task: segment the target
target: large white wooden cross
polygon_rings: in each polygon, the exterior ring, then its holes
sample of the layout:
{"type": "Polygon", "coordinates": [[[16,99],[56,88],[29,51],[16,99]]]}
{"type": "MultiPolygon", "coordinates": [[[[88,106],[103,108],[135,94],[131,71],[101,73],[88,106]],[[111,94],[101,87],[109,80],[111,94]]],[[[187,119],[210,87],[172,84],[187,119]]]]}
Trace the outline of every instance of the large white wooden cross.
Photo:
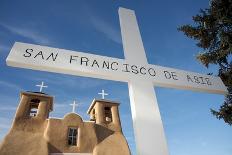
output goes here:
{"type": "Polygon", "coordinates": [[[137,154],[142,155],[168,155],[168,150],[162,123],[157,101],[154,90],[154,86],[185,89],[215,93],[224,94],[227,92],[226,88],[219,77],[211,76],[164,67],[148,64],[134,11],[122,8],[119,8],[119,14],[120,22],[125,59],[120,59],[102,56],[67,50],[36,45],[21,43],[16,42],[13,47],[7,59],[7,64],[11,66],[33,69],[54,72],[83,76],[105,79],[119,81],[127,82],[129,86],[129,91],[132,115],[137,150],[137,154]]]}

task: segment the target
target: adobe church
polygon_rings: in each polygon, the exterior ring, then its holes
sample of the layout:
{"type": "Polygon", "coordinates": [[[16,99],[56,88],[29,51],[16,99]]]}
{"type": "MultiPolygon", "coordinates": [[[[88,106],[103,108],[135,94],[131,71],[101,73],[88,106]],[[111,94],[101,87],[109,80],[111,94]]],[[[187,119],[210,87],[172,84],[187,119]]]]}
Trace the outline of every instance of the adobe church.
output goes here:
{"type": "Polygon", "coordinates": [[[0,145],[0,155],[64,155],[67,153],[71,155],[130,155],[130,151],[126,140],[122,132],[121,124],[119,116],[119,103],[103,99],[99,100],[93,100],[87,112],[90,116],[90,121],[83,121],[79,115],[75,113],[68,113],[62,119],[56,118],[49,118],[49,114],[53,109],[53,97],[43,93],[33,92],[21,92],[20,97],[20,101],[11,129],[0,145]]]}

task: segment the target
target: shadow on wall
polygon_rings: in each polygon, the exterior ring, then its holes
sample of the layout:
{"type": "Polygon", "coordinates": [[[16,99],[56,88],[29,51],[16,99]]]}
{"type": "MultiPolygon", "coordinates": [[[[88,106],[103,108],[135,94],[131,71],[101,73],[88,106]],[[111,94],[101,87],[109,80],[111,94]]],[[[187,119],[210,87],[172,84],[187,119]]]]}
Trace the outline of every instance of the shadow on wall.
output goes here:
{"type": "Polygon", "coordinates": [[[97,134],[98,140],[97,138],[98,142],[99,143],[100,143],[106,138],[115,133],[113,132],[115,131],[113,131],[102,126],[97,124],[95,124],[95,133],[97,134]]]}

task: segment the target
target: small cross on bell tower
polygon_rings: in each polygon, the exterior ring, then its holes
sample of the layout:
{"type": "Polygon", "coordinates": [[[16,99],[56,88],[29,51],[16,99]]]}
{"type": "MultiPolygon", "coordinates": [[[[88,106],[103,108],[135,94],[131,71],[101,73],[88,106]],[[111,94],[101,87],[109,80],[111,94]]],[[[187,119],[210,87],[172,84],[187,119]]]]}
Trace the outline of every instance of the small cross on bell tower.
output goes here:
{"type": "Polygon", "coordinates": [[[105,99],[105,95],[106,96],[110,94],[105,93],[104,89],[102,89],[102,92],[97,94],[102,95],[102,99],[105,99]]]}
{"type": "Polygon", "coordinates": [[[42,92],[43,88],[47,88],[49,86],[44,85],[44,84],[43,80],[42,83],[39,85],[35,85],[38,87],[40,87],[40,92],[42,92]]]}

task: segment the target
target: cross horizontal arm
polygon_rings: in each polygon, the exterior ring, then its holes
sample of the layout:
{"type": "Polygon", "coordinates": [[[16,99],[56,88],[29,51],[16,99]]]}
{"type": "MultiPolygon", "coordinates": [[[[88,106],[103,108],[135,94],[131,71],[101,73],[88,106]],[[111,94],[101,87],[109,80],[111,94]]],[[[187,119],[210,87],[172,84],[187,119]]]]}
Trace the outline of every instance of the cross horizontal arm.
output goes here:
{"type": "Polygon", "coordinates": [[[227,92],[226,88],[220,78],[218,77],[189,72],[171,68],[154,65],[134,64],[122,59],[113,58],[109,57],[96,55],[55,48],[30,44],[16,42],[12,48],[10,53],[7,58],[7,65],[11,66],[45,71],[68,74],[82,76],[105,79],[110,80],[127,82],[136,79],[140,79],[152,81],[154,85],[165,87],[174,88],[194,90],[203,91],[213,93],[225,94],[227,92]]]}
{"type": "Polygon", "coordinates": [[[127,81],[125,77],[121,74],[119,74],[119,65],[125,62],[121,59],[113,58],[91,54],[80,52],[43,46],[25,43],[15,42],[6,60],[7,65],[10,66],[38,70],[66,74],[82,76],[119,81],[127,81]]]}
{"type": "Polygon", "coordinates": [[[150,68],[155,68],[156,74],[155,78],[153,80],[154,85],[164,87],[181,89],[185,89],[189,90],[206,92],[220,94],[225,94],[227,93],[227,89],[220,78],[220,77],[202,74],[172,68],[159,66],[154,65],[150,65],[149,69],[150,68]]]}

